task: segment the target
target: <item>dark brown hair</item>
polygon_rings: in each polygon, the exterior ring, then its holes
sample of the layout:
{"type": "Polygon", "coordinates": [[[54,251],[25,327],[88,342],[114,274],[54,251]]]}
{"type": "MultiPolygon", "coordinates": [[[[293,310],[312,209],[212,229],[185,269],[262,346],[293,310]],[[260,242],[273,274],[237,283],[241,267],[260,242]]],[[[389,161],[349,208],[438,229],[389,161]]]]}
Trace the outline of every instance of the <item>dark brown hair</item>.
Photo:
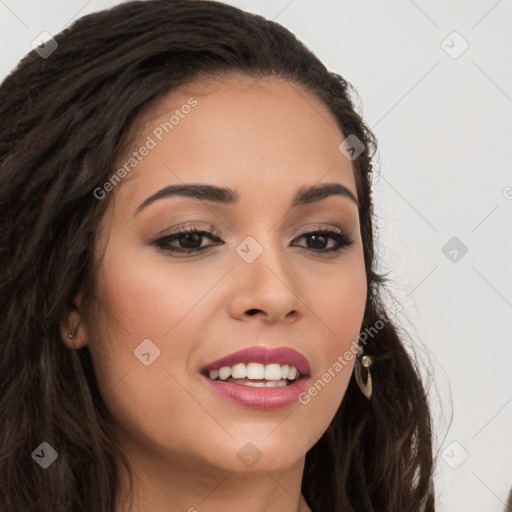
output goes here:
{"type": "Polygon", "coordinates": [[[32,50],[0,86],[0,257],[0,308],[2,312],[0,351],[0,503],[4,512],[114,512],[118,481],[115,460],[128,464],[110,432],[103,400],[98,390],[88,349],[69,350],[61,340],[59,329],[78,292],[83,294],[84,305],[93,300],[93,251],[97,227],[109,200],[98,201],[92,191],[109,180],[128,133],[152,101],[192,80],[239,73],[255,77],[279,77],[308,89],[330,108],[344,136],[354,135],[365,145],[364,152],[352,162],[356,180],[368,289],[363,329],[370,329],[380,320],[383,326],[365,341],[365,353],[372,356],[373,397],[367,401],[352,378],[340,407],[326,432],[307,454],[301,491],[314,511],[342,512],[413,512],[434,510],[432,441],[429,408],[417,366],[405,350],[395,325],[387,316],[383,295],[386,278],[377,273],[372,222],[373,214],[371,194],[372,161],[376,148],[375,137],[363,122],[352,100],[353,89],[343,77],[327,70],[318,58],[281,25],[224,4],[199,0],[154,0],[129,2],[84,17],[54,37],[59,47],[45,60],[32,50]],[[59,453],[58,461],[43,472],[30,455],[45,440],[59,453]]]}

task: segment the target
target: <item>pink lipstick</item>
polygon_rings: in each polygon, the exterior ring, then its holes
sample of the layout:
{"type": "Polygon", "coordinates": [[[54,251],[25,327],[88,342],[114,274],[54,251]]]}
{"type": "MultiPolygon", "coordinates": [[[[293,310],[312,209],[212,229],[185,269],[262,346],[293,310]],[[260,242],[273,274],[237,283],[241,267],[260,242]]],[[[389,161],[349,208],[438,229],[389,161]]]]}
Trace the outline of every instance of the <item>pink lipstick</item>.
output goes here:
{"type": "Polygon", "coordinates": [[[203,366],[200,371],[204,382],[216,394],[227,400],[246,407],[261,409],[274,409],[288,406],[298,401],[299,395],[307,389],[309,379],[310,369],[308,360],[296,350],[286,347],[280,347],[271,349],[260,346],[254,346],[236,352],[203,366]]]}

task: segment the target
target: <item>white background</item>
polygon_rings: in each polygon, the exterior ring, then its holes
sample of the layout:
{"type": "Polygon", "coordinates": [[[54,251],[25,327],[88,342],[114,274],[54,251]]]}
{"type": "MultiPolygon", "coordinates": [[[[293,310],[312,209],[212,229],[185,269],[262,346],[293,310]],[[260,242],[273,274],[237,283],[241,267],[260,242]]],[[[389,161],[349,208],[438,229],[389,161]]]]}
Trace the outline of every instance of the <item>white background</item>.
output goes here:
{"type": "MultiPolygon", "coordinates": [[[[383,269],[389,272],[389,289],[403,308],[399,319],[412,340],[419,357],[430,376],[438,458],[436,483],[440,512],[502,512],[512,481],[512,314],[512,157],[512,0],[450,1],[402,0],[388,1],[302,0],[254,1],[230,0],[230,4],[261,14],[286,26],[311,48],[330,69],[340,74],[355,85],[361,98],[364,118],[377,135],[379,147],[374,190],[377,216],[378,246],[383,269]],[[450,238],[457,237],[469,250],[454,263],[441,250],[450,238]]],[[[30,48],[31,42],[43,31],[56,34],[78,16],[116,5],[119,1],[82,0],[0,0],[0,75],[3,79],[30,48]]]]}

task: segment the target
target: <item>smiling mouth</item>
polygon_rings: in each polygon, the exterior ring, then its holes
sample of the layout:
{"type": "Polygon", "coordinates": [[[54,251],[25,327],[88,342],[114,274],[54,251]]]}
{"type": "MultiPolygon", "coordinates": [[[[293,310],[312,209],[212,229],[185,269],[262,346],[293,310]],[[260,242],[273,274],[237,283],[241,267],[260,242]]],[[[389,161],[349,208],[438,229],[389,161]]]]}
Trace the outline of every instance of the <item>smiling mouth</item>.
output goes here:
{"type": "Polygon", "coordinates": [[[232,366],[223,366],[217,369],[207,370],[201,373],[210,379],[215,381],[242,385],[252,387],[286,387],[298,381],[301,377],[300,371],[294,366],[285,364],[283,365],[277,363],[265,364],[255,362],[251,362],[247,364],[240,363],[232,366]]]}

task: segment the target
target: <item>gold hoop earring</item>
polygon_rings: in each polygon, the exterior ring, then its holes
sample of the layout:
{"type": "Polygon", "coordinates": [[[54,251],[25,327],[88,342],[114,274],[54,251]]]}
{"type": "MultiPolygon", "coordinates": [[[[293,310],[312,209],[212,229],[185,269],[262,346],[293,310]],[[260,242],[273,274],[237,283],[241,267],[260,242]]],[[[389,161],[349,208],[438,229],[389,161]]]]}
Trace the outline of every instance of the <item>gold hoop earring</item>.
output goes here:
{"type": "Polygon", "coordinates": [[[363,355],[363,351],[362,347],[358,346],[358,353],[355,361],[354,370],[355,378],[358,385],[365,397],[369,400],[372,396],[372,379],[371,375],[370,368],[373,362],[373,358],[367,355],[363,355]],[[366,368],[367,372],[366,383],[363,379],[362,374],[362,367],[366,368]]]}

